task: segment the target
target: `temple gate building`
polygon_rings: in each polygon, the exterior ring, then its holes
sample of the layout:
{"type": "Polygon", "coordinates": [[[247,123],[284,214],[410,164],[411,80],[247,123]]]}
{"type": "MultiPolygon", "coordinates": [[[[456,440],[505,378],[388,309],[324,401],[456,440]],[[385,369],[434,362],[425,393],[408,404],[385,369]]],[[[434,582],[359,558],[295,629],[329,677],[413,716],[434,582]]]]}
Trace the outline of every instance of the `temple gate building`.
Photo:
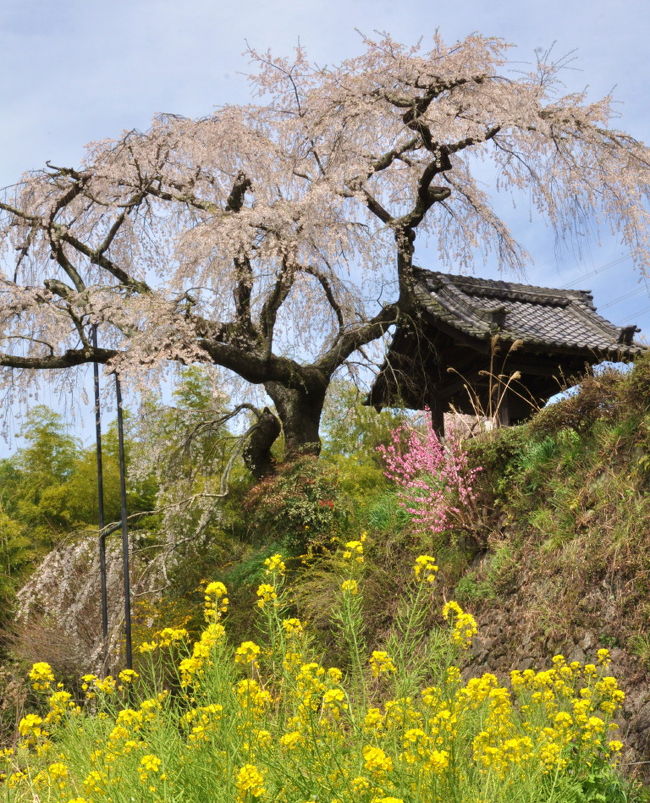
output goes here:
{"type": "Polygon", "coordinates": [[[604,360],[627,361],[646,348],[634,340],[637,326],[617,327],[597,313],[589,291],[553,289],[503,281],[448,274],[415,268],[417,312],[410,320],[403,320],[397,327],[383,365],[366,402],[376,407],[401,406],[416,409],[430,408],[435,429],[442,434],[445,412],[497,417],[502,425],[519,422],[565,387],[569,379],[578,376],[591,366],[604,360]]]}

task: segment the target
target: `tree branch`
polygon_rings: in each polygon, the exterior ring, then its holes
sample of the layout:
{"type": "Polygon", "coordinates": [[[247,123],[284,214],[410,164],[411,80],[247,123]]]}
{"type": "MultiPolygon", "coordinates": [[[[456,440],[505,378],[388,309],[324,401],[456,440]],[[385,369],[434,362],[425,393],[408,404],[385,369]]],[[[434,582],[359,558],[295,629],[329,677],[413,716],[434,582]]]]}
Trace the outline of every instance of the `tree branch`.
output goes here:
{"type": "Polygon", "coordinates": [[[263,336],[269,355],[272,347],[273,335],[278,310],[287,298],[295,279],[295,269],[291,263],[285,258],[274,285],[264,302],[260,314],[260,325],[262,337],[263,336]]]}
{"type": "Polygon", "coordinates": [[[315,267],[307,265],[301,267],[301,271],[313,276],[318,280],[322,287],[328,302],[335,314],[339,325],[339,334],[344,326],[344,319],[341,307],[335,298],[331,284],[328,278],[320,271],[315,267]]]}
{"type": "Polygon", "coordinates": [[[383,335],[389,327],[397,321],[398,313],[398,303],[393,303],[384,307],[378,314],[368,321],[344,332],[338,337],[328,351],[315,363],[315,367],[327,376],[331,375],[347,357],[360,347],[383,335]]]}
{"type": "Polygon", "coordinates": [[[84,348],[85,349],[70,349],[61,355],[53,355],[42,357],[21,357],[0,352],[0,366],[5,367],[24,369],[63,369],[93,362],[105,364],[112,359],[119,353],[117,350],[84,348]]]}
{"type": "Polygon", "coordinates": [[[98,249],[93,249],[75,237],[65,228],[60,226],[56,226],[56,237],[66,242],[78,251],[88,257],[91,262],[106,270],[120,282],[124,286],[136,292],[146,294],[150,294],[153,292],[146,282],[131,277],[128,273],[118,266],[103,253],[98,249]]]}

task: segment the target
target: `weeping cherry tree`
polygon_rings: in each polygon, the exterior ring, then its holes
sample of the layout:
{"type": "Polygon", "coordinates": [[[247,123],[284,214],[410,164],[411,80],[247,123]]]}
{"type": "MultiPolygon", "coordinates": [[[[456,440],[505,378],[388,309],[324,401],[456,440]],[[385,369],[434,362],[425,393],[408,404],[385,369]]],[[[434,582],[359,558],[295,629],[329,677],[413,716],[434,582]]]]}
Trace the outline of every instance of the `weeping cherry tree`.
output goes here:
{"type": "Polygon", "coordinates": [[[562,64],[541,58],[527,75],[508,69],[506,43],[475,34],[449,47],[436,34],[429,49],[405,46],[383,35],[363,41],[363,53],[332,67],[314,66],[300,48],[291,60],[253,51],[255,104],[224,107],[202,120],[160,115],[147,130],[91,144],[79,168],[48,164],[5,192],[0,205],[0,367],[6,387],[16,389],[39,371],[68,372],[92,360],[147,384],[152,371],[170,362],[216,364],[229,376],[264,391],[273,404],[258,412],[247,452],[249,466],[258,477],[271,471],[270,447],[282,430],[288,456],[319,450],[319,421],[327,388],[335,371],[366,358],[364,346],[378,340],[402,316],[417,316],[413,274],[416,238],[436,244],[439,262],[457,272],[470,269],[476,259],[494,256],[503,270],[521,270],[529,258],[498,213],[479,175],[493,177],[495,190],[528,193],[534,207],[561,238],[578,233],[585,220],[602,222],[618,234],[642,271],[648,266],[648,202],[650,155],[645,145],[611,126],[611,97],[591,104],[584,93],[562,94],[562,64]],[[96,324],[101,339],[95,348],[90,333],[96,324]]]}

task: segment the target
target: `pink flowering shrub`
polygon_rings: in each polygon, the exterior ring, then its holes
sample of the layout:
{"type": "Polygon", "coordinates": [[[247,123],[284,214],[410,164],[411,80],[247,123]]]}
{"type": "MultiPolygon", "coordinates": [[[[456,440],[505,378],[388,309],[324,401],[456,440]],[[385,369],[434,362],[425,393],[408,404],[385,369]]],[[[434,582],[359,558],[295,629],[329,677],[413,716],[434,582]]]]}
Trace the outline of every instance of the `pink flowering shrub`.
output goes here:
{"type": "Polygon", "coordinates": [[[409,425],[403,425],[392,431],[389,445],[377,447],[386,465],[385,475],[398,486],[400,504],[412,517],[419,532],[438,533],[460,526],[466,527],[468,513],[472,513],[476,499],[473,488],[475,475],[482,469],[469,467],[467,454],[462,448],[458,440],[441,441],[433,429],[430,416],[426,415],[426,427],[424,433],[409,425]]]}

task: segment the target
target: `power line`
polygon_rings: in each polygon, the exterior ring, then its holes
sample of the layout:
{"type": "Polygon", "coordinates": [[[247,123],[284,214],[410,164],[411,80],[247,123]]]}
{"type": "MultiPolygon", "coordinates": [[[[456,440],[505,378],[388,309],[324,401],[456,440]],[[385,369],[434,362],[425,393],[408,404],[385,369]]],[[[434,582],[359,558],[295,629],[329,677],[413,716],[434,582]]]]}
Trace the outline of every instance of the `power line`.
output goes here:
{"type": "Polygon", "coordinates": [[[644,308],[629,315],[626,314],[626,317],[628,317],[628,319],[633,318],[637,316],[641,316],[649,312],[650,312],[650,306],[648,306],[644,308]]]}
{"type": "Polygon", "coordinates": [[[582,280],[606,271],[627,260],[631,254],[627,254],[609,262],[597,268],[579,276],[567,284],[563,285],[562,289],[570,289],[581,282],[582,280]]]}
{"type": "Polygon", "coordinates": [[[609,307],[614,306],[619,303],[629,298],[639,295],[639,289],[635,288],[633,290],[629,291],[614,299],[604,304],[599,305],[599,309],[605,309],[609,307]]]}

